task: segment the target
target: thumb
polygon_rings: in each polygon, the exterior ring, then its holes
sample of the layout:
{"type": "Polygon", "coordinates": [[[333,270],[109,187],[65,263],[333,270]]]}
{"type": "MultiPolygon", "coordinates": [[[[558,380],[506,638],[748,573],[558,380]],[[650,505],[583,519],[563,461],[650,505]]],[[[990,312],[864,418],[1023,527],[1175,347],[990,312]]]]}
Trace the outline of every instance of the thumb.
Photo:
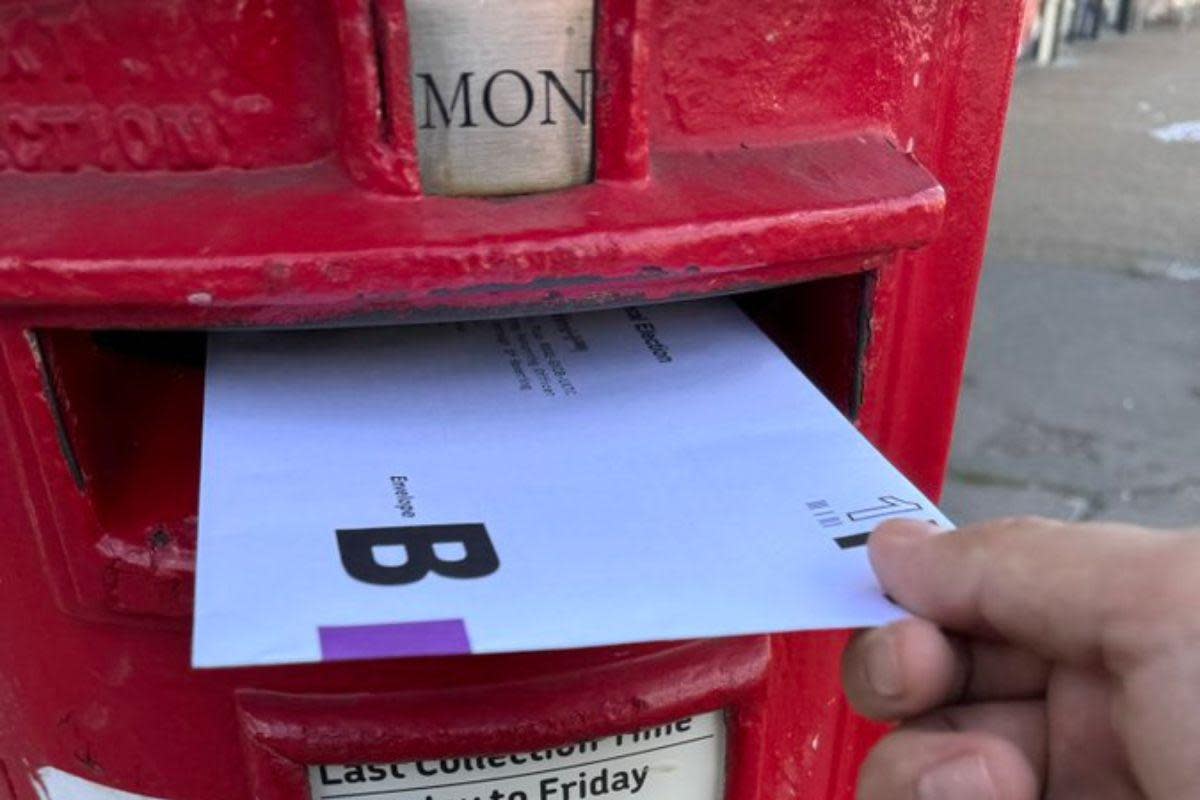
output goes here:
{"type": "Polygon", "coordinates": [[[1013,518],[978,524],[939,536],[931,525],[909,520],[893,520],[880,525],[868,540],[870,561],[885,591],[903,607],[948,629],[966,634],[998,637],[1050,659],[1086,666],[1103,666],[1120,671],[1123,663],[1178,640],[1181,624],[1188,624],[1200,611],[1200,552],[1194,537],[1115,524],[1068,524],[1037,518],[1013,518]]]}

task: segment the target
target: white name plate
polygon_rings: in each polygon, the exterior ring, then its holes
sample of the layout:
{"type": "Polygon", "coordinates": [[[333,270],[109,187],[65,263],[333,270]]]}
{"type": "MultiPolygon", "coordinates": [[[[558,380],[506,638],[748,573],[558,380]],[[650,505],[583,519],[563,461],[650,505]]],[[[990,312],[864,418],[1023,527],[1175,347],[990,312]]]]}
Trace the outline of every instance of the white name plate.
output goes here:
{"type": "Polygon", "coordinates": [[[424,193],[450,195],[502,195],[545,191],[588,182],[592,169],[594,71],[592,58],[594,7],[592,0],[409,0],[406,5],[412,58],[412,84],[420,170],[424,193]]]}
{"type": "Polygon", "coordinates": [[[723,795],[725,743],[724,713],[716,711],[637,731],[529,752],[495,756],[455,757],[389,764],[350,764],[310,766],[309,773],[312,800],[348,800],[355,797],[376,800],[720,800],[723,795]]]}

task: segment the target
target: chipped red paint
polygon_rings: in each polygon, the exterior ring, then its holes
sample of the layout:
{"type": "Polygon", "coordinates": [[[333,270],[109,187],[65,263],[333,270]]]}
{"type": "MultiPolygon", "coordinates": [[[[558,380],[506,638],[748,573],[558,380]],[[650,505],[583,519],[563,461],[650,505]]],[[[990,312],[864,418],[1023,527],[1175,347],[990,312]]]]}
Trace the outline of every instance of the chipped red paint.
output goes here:
{"type": "Polygon", "coordinates": [[[200,672],[187,669],[205,327],[326,324],[459,318],[745,292],[746,309],[894,461],[933,494],[944,471],[1020,21],[1021,4],[996,0],[879,0],[860,2],[601,0],[597,16],[596,183],[559,192],[506,199],[423,197],[416,171],[402,0],[147,0],[137,3],[30,0],[0,10],[0,508],[6,551],[0,569],[0,752],[5,800],[36,800],[27,770],[49,765],[109,786],[167,800],[301,800],[303,761],[382,760],[535,747],[724,707],[731,724],[729,800],[851,797],[855,769],[878,731],[849,713],[840,696],[837,632],[550,653],[200,672]]]}

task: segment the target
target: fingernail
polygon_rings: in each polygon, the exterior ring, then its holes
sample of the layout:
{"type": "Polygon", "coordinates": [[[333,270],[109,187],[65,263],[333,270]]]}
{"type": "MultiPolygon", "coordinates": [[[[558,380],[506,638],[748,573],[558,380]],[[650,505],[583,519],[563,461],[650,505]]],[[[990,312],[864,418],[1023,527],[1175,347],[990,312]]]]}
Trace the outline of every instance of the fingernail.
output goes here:
{"type": "Polygon", "coordinates": [[[902,693],[901,673],[898,654],[893,635],[886,631],[877,631],[867,637],[864,667],[868,684],[877,695],[884,698],[896,698],[902,693]]]}
{"type": "Polygon", "coordinates": [[[997,797],[995,785],[981,756],[969,755],[955,758],[937,765],[920,778],[917,787],[917,797],[922,800],[993,800],[997,797]]]}

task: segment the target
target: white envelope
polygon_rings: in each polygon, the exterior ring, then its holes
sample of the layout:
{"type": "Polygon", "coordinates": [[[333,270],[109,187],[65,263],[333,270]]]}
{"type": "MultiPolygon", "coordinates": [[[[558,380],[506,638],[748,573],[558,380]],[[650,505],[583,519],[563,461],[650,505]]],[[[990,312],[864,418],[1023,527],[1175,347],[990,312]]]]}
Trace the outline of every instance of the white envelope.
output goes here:
{"type": "Polygon", "coordinates": [[[193,662],[200,667],[565,648],[628,642],[879,624],[903,615],[882,596],[865,557],[865,534],[885,517],[906,516],[950,523],[839,414],[731,300],[710,300],[603,312],[450,324],[313,332],[223,333],[210,336],[207,365],[193,662]]]}

